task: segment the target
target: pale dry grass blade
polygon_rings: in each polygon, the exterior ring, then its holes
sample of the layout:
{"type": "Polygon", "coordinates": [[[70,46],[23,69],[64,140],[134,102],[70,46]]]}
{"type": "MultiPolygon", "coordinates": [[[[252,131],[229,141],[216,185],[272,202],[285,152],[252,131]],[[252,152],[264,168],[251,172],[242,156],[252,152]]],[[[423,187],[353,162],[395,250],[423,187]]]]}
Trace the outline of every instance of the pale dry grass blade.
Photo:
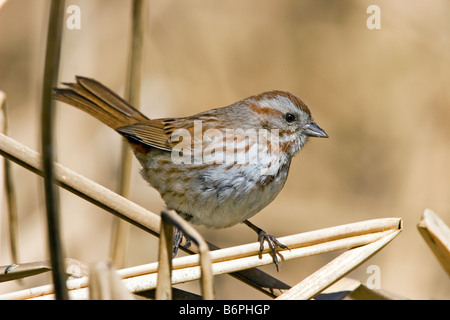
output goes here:
{"type": "MultiPolygon", "coordinates": [[[[7,207],[7,210],[10,252],[11,253],[12,263],[18,263],[19,259],[18,246],[18,221],[17,208],[16,195],[12,175],[11,164],[8,159],[3,159],[3,165],[0,171],[3,170],[3,172],[0,172],[0,177],[3,177],[2,182],[3,182],[0,188],[0,197],[4,195],[2,189],[3,185],[5,189],[5,199],[7,207]]],[[[0,132],[4,134],[8,134],[8,119],[6,99],[6,94],[0,90],[0,106],[1,110],[0,117],[0,132]]]]}
{"type": "MultiPolygon", "coordinates": [[[[141,71],[143,68],[142,62],[145,24],[146,20],[147,4],[147,0],[134,0],[132,6],[132,25],[131,40],[127,80],[126,87],[125,99],[138,110],[140,103],[141,81],[141,71]]],[[[121,219],[115,218],[113,224],[112,229],[111,250],[111,259],[115,266],[121,267],[125,264],[128,239],[128,235],[130,231],[129,224],[121,219]]],[[[130,188],[131,171],[132,163],[132,153],[126,141],[123,141],[122,146],[120,179],[119,188],[119,194],[128,199],[130,188]]]]}
{"type": "MultiPolygon", "coordinates": [[[[3,91],[0,90],[0,133],[5,134],[6,121],[6,117],[4,111],[5,107],[6,95],[3,91]]],[[[0,204],[3,203],[4,189],[4,168],[3,161],[7,160],[3,158],[1,159],[0,160],[0,204]]],[[[0,219],[0,229],[2,225],[2,219],[0,219]]],[[[0,236],[0,247],[2,238],[0,236]]],[[[1,213],[3,211],[0,211],[0,215],[1,213]]]]}
{"type": "Polygon", "coordinates": [[[41,262],[37,262],[18,264],[13,264],[6,266],[0,266],[0,282],[10,281],[13,280],[18,280],[27,277],[35,275],[49,271],[51,271],[50,261],[43,261],[41,262]]]}
{"type": "Polygon", "coordinates": [[[89,276],[89,300],[133,300],[133,297],[124,286],[120,278],[117,274],[115,269],[110,263],[106,262],[99,262],[91,266],[89,276]]]}
{"type": "MultiPolygon", "coordinates": [[[[20,279],[31,276],[39,274],[44,272],[51,271],[51,263],[48,259],[47,261],[41,261],[7,265],[9,266],[0,266],[0,282],[20,279]]],[[[65,265],[65,273],[69,275],[73,278],[79,278],[84,277],[88,275],[88,268],[87,264],[77,260],[69,258],[64,259],[65,265]]]]}
{"type": "Polygon", "coordinates": [[[143,57],[144,37],[144,33],[146,25],[147,11],[147,0],[133,0],[132,9],[132,29],[130,49],[128,71],[127,88],[125,96],[129,103],[138,109],[140,105],[141,81],[141,76],[143,68],[143,57]]]}
{"type": "Polygon", "coordinates": [[[52,0],[50,7],[49,19],[47,35],[45,61],[42,92],[41,135],[42,157],[42,163],[44,182],[44,188],[46,212],[48,240],[49,249],[52,265],[52,276],[55,287],[56,295],[58,299],[67,299],[66,276],[64,272],[64,258],[63,247],[61,241],[59,221],[59,196],[58,191],[54,183],[54,169],[53,162],[55,157],[55,153],[53,140],[54,116],[54,102],[52,98],[52,88],[56,85],[58,77],[64,14],[65,1],[52,0]]]}
{"type": "MultiPolygon", "coordinates": [[[[320,247],[316,247],[312,246],[324,243],[328,246],[334,240],[344,240],[336,244],[342,247],[343,250],[355,245],[354,241],[359,238],[352,239],[350,238],[362,235],[369,237],[377,237],[380,232],[392,230],[398,230],[402,228],[402,219],[398,218],[383,218],[381,219],[375,219],[338,226],[316,230],[280,238],[277,239],[290,248],[292,253],[294,248],[299,248],[308,246],[311,248],[320,248],[315,250],[321,251],[320,247]]],[[[248,245],[224,249],[212,252],[213,261],[219,261],[222,257],[243,257],[254,254],[260,247],[256,242],[248,245]]],[[[292,254],[287,250],[281,250],[283,255],[292,254]]],[[[268,253],[269,249],[266,243],[263,253],[268,253]]]]}
{"type": "Polygon", "coordinates": [[[402,231],[400,230],[391,232],[375,242],[348,250],[305,279],[277,298],[281,300],[289,300],[310,299],[341,278],[368,259],[392,240],[402,231]]]}
{"type": "Polygon", "coordinates": [[[173,228],[172,224],[168,220],[166,216],[162,215],[161,218],[160,239],[159,244],[158,267],[158,272],[156,292],[156,300],[168,300],[172,299],[172,285],[171,281],[172,273],[172,259],[173,237],[173,228]]]}
{"type": "MultiPolygon", "coordinates": [[[[329,264],[315,276],[319,282],[321,290],[328,286],[374,254],[401,232],[402,225],[401,218],[386,218],[366,221],[328,228],[295,235],[279,238],[284,243],[288,243],[292,246],[292,250],[282,250],[282,254],[285,261],[332,251],[354,248],[349,250],[350,254],[340,256],[339,260],[329,264]]],[[[269,252],[265,252],[259,258],[259,242],[244,245],[217,250],[210,252],[212,263],[212,274],[217,275],[229,273],[274,263],[269,252]]],[[[128,289],[133,293],[156,288],[158,266],[156,262],[151,264],[123,269],[118,271],[128,289]]],[[[198,265],[199,255],[192,255],[173,259],[172,284],[176,284],[201,279],[201,270],[198,265]]],[[[68,281],[68,287],[75,290],[69,291],[72,299],[87,299],[86,283],[84,279],[68,281]]],[[[52,295],[40,298],[52,299],[52,295]]],[[[35,288],[34,292],[42,292],[42,290],[35,288]]],[[[0,299],[8,297],[4,295],[0,299]]],[[[310,287],[307,292],[311,293],[310,287]]]]}
{"type": "MultiPolygon", "coordinates": [[[[4,195],[5,175],[5,167],[4,163],[8,160],[4,158],[0,158],[0,205],[2,205],[4,200],[5,194],[4,195]]],[[[0,98],[1,102],[0,107],[0,133],[4,134],[5,120],[5,116],[3,111],[4,107],[4,101],[6,100],[6,96],[3,91],[0,91],[0,98]]],[[[2,211],[0,206],[0,230],[3,230],[2,225],[2,211]]],[[[0,236],[0,247],[3,247],[2,244],[4,237],[0,236]]]]}
{"type": "MultiPolygon", "coordinates": [[[[182,230],[184,234],[188,236],[197,246],[199,250],[199,255],[197,255],[199,259],[201,275],[201,283],[203,299],[208,300],[214,300],[213,275],[211,263],[212,263],[208,244],[198,232],[188,223],[178,215],[175,211],[172,210],[162,211],[162,216],[163,220],[168,220],[172,224],[176,226],[182,230]]],[[[170,254],[173,245],[173,241],[168,241],[166,240],[168,244],[165,246],[169,251],[170,254]]],[[[172,268],[172,265],[169,266],[172,268]]]]}
{"type": "Polygon", "coordinates": [[[418,230],[438,260],[441,265],[450,277],[450,229],[440,217],[433,211],[427,208],[424,212],[422,217],[417,226],[418,230]]]}
{"type": "Polygon", "coordinates": [[[65,258],[66,273],[70,276],[69,279],[71,278],[74,279],[88,276],[89,270],[89,265],[85,262],[81,261],[71,258],[65,258]]]}
{"type": "Polygon", "coordinates": [[[381,289],[370,288],[366,285],[357,280],[345,277],[344,277],[329,287],[325,289],[322,293],[315,297],[315,299],[320,300],[340,300],[346,298],[346,299],[361,300],[405,300],[405,298],[391,293],[381,289]]]}

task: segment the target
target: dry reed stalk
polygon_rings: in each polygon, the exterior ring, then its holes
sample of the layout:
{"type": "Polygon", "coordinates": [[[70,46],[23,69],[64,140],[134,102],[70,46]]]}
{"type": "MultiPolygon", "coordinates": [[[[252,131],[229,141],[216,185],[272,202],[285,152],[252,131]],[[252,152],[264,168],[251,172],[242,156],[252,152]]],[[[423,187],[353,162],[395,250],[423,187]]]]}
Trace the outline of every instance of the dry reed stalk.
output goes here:
{"type": "Polygon", "coordinates": [[[341,300],[345,298],[356,300],[405,300],[405,298],[385,291],[381,289],[374,289],[370,288],[359,281],[350,278],[344,277],[323,291],[322,293],[315,297],[315,299],[322,300],[341,300]]]}
{"type": "MultiPolygon", "coordinates": [[[[41,261],[26,263],[15,264],[11,264],[6,266],[0,266],[0,282],[2,282],[21,279],[25,277],[31,276],[45,272],[51,271],[51,263],[48,259],[47,261],[41,261]]],[[[77,260],[69,258],[65,258],[65,272],[69,275],[74,278],[79,278],[84,277],[88,275],[88,268],[87,264],[77,260]]]]}
{"type": "Polygon", "coordinates": [[[165,215],[161,215],[160,239],[159,243],[157,283],[155,298],[158,300],[172,300],[172,287],[171,283],[172,269],[172,261],[173,239],[173,227],[172,225],[165,215]]]}
{"type": "Polygon", "coordinates": [[[438,260],[441,265],[450,277],[450,229],[438,215],[430,209],[426,209],[423,214],[421,219],[418,224],[417,227],[420,233],[438,260]]]}
{"type": "Polygon", "coordinates": [[[133,297],[124,286],[120,278],[117,274],[115,269],[110,263],[106,262],[99,262],[90,267],[89,286],[89,300],[133,300],[133,297]]]}
{"type": "Polygon", "coordinates": [[[392,240],[402,231],[398,230],[390,233],[378,240],[369,244],[348,250],[308,277],[277,298],[280,300],[289,300],[310,299],[318,294],[368,259],[392,240]]]}
{"type": "MultiPolygon", "coordinates": [[[[5,172],[5,167],[4,163],[9,160],[5,159],[0,159],[0,205],[1,203],[2,205],[5,194],[4,193],[4,188],[6,183],[5,172]]],[[[5,115],[4,110],[6,98],[6,96],[3,91],[0,91],[0,133],[4,134],[6,124],[5,123],[5,115]]],[[[3,230],[2,225],[3,220],[2,217],[2,212],[3,212],[0,207],[0,230],[3,230]]],[[[0,247],[3,247],[2,244],[3,237],[0,237],[0,247]]]]}
{"type": "Polygon", "coordinates": [[[64,9],[65,5],[64,1],[53,0],[50,7],[49,20],[47,34],[45,61],[42,94],[41,134],[42,152],[42,163],[44,182],[44,188],[46,212],[48,240],[49,249],[52,265],[52,276],[55,287],[55,291],[57,299],[67,299],[66,276],[64,272],[64,256],[60,233],[59,218],[59,195],[54,183],[54,169],[53,165],[54,157],[53,131],[54,115],[54,103],[52,99],[52,88],[56,85],[58,77],[61,46],[62,32],[64,17],[64,9]]]}
{"type": "MultiPolygon", "coordinates": [[[[359,251],[350,250],[352,255],[340,262],[349,264],[333,271],[340,272],[336,278],[329,277],[324,280],[334,279],[335,281],[349,271],[364,261],[394,238],[400,231],[402,227],[402,221],[398,218],[385,218],[365,221],[313,231],[301,234],[284,237],[279,240],[290,244],[292,250],[284,250],[280,252],[285,260],[289,260],[337,250],[342,250],[356,247],[365,248],[359,251]],[[377,243],[375,249],[371,245],[377,243]]],[[[259,259],[259,243],[253,243],[219,250],[210,252],[212,261],[212,270],[213,276],[273,263],[272,257],[265,251],[259,259]]],[[[155,288],[157,283],[157,262],[145,265],[118,270],[127,288],[132,292],[137,292],[155,288]]],[[[173,259],[172,284],[182,283],[199,279],[201,275],[201,271],[198,265],[199,255],[194,255],[173,259]]],[[[31,298],[30,293],[34,293],[34,297],[47,295],[39,298],[52,299],[51,292],[48,287],[45,286],[24,291],[20,294],[2,295],[0,299],[7,298],[15,298],[26,299],[31,298]]],[[[86,279],[75,279],[68,282],[71,297],[75,299],[87,299],[86,279]]],[[[319,278],[323,287],[325,282],[319,278]]],[[[342,256],[341,260],[347,256],[342,256]]]]}
{"type": "Polygon", "coordinates": [[[35,275],[46,272],[51,271],[51,266],[50,261],[44,261],[40,262],[36,262],[21,264],[13,264],[6,266],[0,266],[0,282],[22,279],[26,277],[35,275]]]}
{"type": "MultiPolygon", "coordinates": [[[[7,210],[10,252],[11,253],[12,263],[18,263],[19,259],[18,246],[18,218],[16,196],[12,174],[10,161],[4,158],[3,166],[0,170],[3,170],[3,177],[2,182],[5,189],[5,199],[7,206],[7,210]]],[[[0,116],[0,132],[4,134],[8,134],[8,119],[6,99],[6,94],[0,90],[0,107],[1,111],[0,116]]],[[[0,186],[0,195],[3,195],[3,193],[0,186]]],[[[2,175],[0,172],[0,178],[2,175]]]]}
{"type": "MultiPolygon", "coordinates": [[[[160,217],[153,213],[124,198],[108,189],[72,171],[55,162],[55,175],[56,183],[67,190],[119,217],[156,236],[159,236],[159,231],[160,217]]],[[[19,143],[13,139],[0,133],[0,154],[27,169],[37,174],[42,175],[41,166],[41,158],[37,152],[19,143]]],[[[273,289],[282,288],[289,288],[289,286],[275,278],[257,269],[251,269],[244,272],[234,273],[232,276],[268,295],[274,298],[273,289]]],[[[183,250],[193,254],[192,251],[182,247],[183,250]]],[[[210,248],[214,246],[209,243],[210,248]]]]}
{"type": "MultiPolygon", "coordinates": [[[[140,103],[142,60],[143,53],[144,35],[147,6],[147,0],[134,0],[132,6],[132,26],[130,52],[128,71],[126,86],[125,99],[136,108],[139,109],[140,103]]],[[[121,219],[117,218],[113,222],[111,237],[111,259],[116,267],[122,267],[125,263],[129,230],[129,224],[121,219]]],[[[119,194],[128,199],[130,188],[131,171],[132,163],[132,154],[127,142],[123,141],[122,145],[121,166],[119,189],[119,194]]]]}
{"type": "MultiPolygon", "coordinates": [[[[171,230],[173,225],[182,230],[184,234],[188,236],[197,246],[199,250],[199,259],[201,275],[201,286],[203,299],[208,300],[214,300],[213,279],[213,274],[211,264],[212,263],[209,248],[207,243],[199,233],[188,223],[183,219],[173,210],[162,211],[162,220],[165,226],[170,226],[171,230]]],[[[169,275],[165,280],[169,283],[164,285],[167,287],[171,287],[172,256],[171,256],[173,244],[173,236],[170,232],[170,239],[164,239],[161,237],[160,242],[165,242],[160,247],[166,252],[164,256],[171,261],[165,263],[164,268],[161,264],[161,259],[159,259],[158,268],[158,286],[159,284],[160,273],[164,272],[169,275]],[[170,272],[167,272],[166,268],[170,268],[170,272]]]]}

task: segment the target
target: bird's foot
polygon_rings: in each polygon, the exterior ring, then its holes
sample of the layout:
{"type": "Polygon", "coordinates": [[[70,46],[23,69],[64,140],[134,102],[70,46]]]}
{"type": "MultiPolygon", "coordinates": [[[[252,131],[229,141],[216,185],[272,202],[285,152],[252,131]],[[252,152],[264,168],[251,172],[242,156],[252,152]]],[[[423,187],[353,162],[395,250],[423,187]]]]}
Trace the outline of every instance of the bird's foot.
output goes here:
{"type": "Polygon", "coordinates": [[[277,238],[269,234],[260,228],[256,226],[247,220],[243,222],[258,233],[258,241],[260,244],[260,250],[259,257],[261,258],[262,257],[262,253],[264,249],[264,243],[266,240],[268,244],[270,249],[270,253],[272,257],[274,263],[276,267],[277,271],[279,271],[278,256],[279,254],[281,258],[283,258],[279,252],[278,253],[278,248],[286,249],[290,249],[285,245],[278,241],[277,238]]]}
{"type": "Polygon", "coordinates": [[[261,258],[263,250],[264,250],[264,241],[267,241],[268,244],[270,249],[270,253],[272,257],[274,263],[276,267],[277,271],[279,271],[278,257],[279,253],[277,247],[284,249],[289,249],[288,247],[277,240],[278,239],[261,229],[258,233],[258,240],[260,244],[260,258],[261,258]]]}
{"type": "Polygon", "coordinates": [[[176,256],[180,245],[183,239],[183,235],[186,240],[186,242],[184,246],[185,248],[189,248],[191,244],[190,239],[185,235],[184,234],[182,230],[176,227],[174,227],[175,229],[174,236],[173,253],[173,257],[175,257],[176,256]]]}

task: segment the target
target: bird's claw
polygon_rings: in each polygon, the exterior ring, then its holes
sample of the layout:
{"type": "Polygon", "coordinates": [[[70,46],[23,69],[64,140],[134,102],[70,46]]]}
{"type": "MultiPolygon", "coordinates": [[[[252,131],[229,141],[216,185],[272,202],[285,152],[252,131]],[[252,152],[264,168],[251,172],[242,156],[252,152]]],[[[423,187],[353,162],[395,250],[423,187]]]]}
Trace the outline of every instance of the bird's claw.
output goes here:
{"type": "Polygon", "coordinates": [[[263,250],[264,250],[264,241],[267,241],[268,244],[270,249],[270,253],[273,259],[273,261],[276,267],[277,271],[279,271],[278,259],[277,255],[279,254],[278,251],[277,247],[284,249],[289,249],[288,247],[277,240],[277,238],[260,229],[258,232],[258,240],[260,244],[260,250],[259,257],[261,258],[263,250]]]}
{"type": "Polygon", "coordinates": [[[191,243],[189,238],[185,235],[184,234],[182,230],[176,227],[175,228],[174,236],[173,253],[173,257],[175,257],[176,256],[184,235],[186,242],[184,246],[185,248],[189,248],[191,243]]]}

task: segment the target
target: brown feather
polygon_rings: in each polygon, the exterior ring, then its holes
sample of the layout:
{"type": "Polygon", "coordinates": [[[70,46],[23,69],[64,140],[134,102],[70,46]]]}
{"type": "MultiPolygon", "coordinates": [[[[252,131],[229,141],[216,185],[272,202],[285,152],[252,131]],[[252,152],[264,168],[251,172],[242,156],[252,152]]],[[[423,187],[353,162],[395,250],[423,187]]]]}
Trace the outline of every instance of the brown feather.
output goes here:
{"type": "Polygon", "coordinates": [[[135,123],[148,120],[148,118],[126,102],[125,100],[100,83],[92,79],[76,76],[77,83],[64,83],[68,88],[54,88],[54,98],[72,105],[90,114],[114,129],[135,123]]]}

